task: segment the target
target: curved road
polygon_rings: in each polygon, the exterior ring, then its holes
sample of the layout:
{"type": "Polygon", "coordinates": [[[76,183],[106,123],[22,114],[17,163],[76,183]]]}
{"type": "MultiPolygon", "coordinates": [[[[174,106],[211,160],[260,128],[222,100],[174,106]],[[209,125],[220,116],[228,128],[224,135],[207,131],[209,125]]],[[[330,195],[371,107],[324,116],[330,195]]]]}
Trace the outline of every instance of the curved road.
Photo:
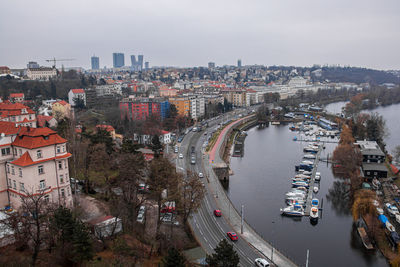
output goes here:
{"type": "MultiPolygon", "coordinates": [[[[198,211],[192,215],[189,221],[195,236],[207,254],[212,254],[214,249],[221,240],[225,238],[234,245],[234,248],[240,256],[240,262],[241,266],[254,266],[254,261],[256,258],[265,257],[261,255],[237,233],[239,237],[238,241],[233,242],[227,237],[226,233],[230,231],[234,231],[229,221],[230,221],[229,214],[223,214],[224,216],[218,218],[213,215],[213,211],[218,208],[215,199],[218,195],[214,195],[215,189],[211,188],[208,182],[208,175],[204,170],[202,164],[203,159],[202,146],[207,137],[204,133],[206,131],[221,122],[221,117],[220,119],[209,122],[209,127],[201,132],[189,132],[180,145],[179,152],[184,155],[184,159],[177,159],[176,165],[178,170],[182,171],[187,170],[191,170],[198,173],[203,172],[205,177],[202,180],[205,186],[205,196],[198,211]],[[196,160],[196,164],[194,165],[190,164],[191,152],[191,147],[195,146],[196,160]]],[[[233,118],[233,114],[228,115],[227,120],[233,118]]]]}

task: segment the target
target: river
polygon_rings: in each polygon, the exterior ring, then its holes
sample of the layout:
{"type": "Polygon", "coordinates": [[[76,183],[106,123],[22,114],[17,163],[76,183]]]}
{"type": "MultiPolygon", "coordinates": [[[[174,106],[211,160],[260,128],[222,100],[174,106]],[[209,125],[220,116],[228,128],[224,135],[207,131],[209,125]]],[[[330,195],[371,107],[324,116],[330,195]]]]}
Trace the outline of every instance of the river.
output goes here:
{"type": "MultiPolygon", "coordinates": [[[[311,225],[307,216],[298,220],[280,215],[280,208],[285,206],[284,199],[285,193],[291,188],[290,178],[294,176],[294,166],[300,162],[303,154],[302,149],[306,143],[292,141],[298,134],[289,130],[287,124],[278,126],[270,126],[261,130],[254,128],[249,130],[245,143],[244,158],[231,158],[231,168],[233,172],[227,192],[238,211],[244,204],[246,220],[260,234],[277,248],[300,265],[305,265],[307,249],[310,251],[309,266],[389,266],[379,251],[371,252],[365,251],[358,236],[353,230],[353,224],[348,202],[345,187],[342,181],[333,177],[330,166],[320,161],[317,169],[322,174],[320,190],[316,195],[323,203],[322,217],[316,226],[311,225]]],[[[400,137],[396,136],[400,127],[396,122],[395,117],[400,111],[400,104],[379,108],[372,110],[381,114],[387,121],[386,126],[391,133],[385,140],[388,145],[387,150],[391,151],[400,141],[400,137]]],[[[321,153],[321,158],[327,157],[328,153],[331,154],[337,144],[327,144],[325,150],[321,153]]],[[[326,106],[329,111],[337,113],[341,111],[338,103],[334,103],[334,107],[326,106]]]]}

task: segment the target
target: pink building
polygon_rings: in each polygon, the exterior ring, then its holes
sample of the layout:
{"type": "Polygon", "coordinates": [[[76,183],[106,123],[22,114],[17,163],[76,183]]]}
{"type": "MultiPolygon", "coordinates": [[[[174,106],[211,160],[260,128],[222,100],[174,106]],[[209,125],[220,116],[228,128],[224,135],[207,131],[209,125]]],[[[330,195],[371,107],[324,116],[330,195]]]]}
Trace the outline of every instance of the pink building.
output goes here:
{"type": "Polygon", "coordinates": [[[14,123],[6,122],[0,122],[0,131],[1,135],[0,144],[0,207],[4,207],[8,205],[17,210],[21,203],[21,197],[25,197],[29,194],[45,194],[44,200],[65,206],[72,206],[72,199],[69,175],[68,159],[71,155],[66,148],[67,140],[61,137],[54,131],[48,128],[35,128],[18,126],[14,123]]]}

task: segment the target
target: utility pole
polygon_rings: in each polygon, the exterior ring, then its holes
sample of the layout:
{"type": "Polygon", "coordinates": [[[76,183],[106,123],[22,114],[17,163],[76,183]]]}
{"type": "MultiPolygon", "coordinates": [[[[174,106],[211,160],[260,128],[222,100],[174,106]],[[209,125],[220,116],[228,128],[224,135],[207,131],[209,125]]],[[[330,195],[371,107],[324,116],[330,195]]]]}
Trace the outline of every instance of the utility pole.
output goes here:
{"type": "Polygon", "coordinates": [[[244,213],[244,205],[242,205],[241,208],[241,234],[243,234],[243,227],[244,213]]]}

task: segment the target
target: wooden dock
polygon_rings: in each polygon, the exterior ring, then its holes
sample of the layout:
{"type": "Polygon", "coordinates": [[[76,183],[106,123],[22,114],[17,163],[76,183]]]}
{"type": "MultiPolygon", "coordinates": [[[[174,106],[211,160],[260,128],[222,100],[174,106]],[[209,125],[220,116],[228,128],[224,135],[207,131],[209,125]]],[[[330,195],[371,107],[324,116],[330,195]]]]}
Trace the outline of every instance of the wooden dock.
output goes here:
{"type": "Polygon", "coordinates": [[[292,141],[308,142],[312,142],[313,143],[315,142],[324,144],[327,143],[338,143],[338,140],[327,140],[321,141],[321,140],[305,139],[296,139],[292,141]]]}
{"type": "Polygon", "coordinates": [[[314,162],[314,166],[312,172],[312,174],[310,180],[308,192],[306,202],[305,212],[304,214],[305,216],[309,216],[310,214],[311,206],[311,202],[313,198],[313,190],[315,182],[315,176],[317,171],[317,167],[319,162],[319,158],[322,150],[324,148],[320,147],[316,155],[315,161],[314,162]]]}

